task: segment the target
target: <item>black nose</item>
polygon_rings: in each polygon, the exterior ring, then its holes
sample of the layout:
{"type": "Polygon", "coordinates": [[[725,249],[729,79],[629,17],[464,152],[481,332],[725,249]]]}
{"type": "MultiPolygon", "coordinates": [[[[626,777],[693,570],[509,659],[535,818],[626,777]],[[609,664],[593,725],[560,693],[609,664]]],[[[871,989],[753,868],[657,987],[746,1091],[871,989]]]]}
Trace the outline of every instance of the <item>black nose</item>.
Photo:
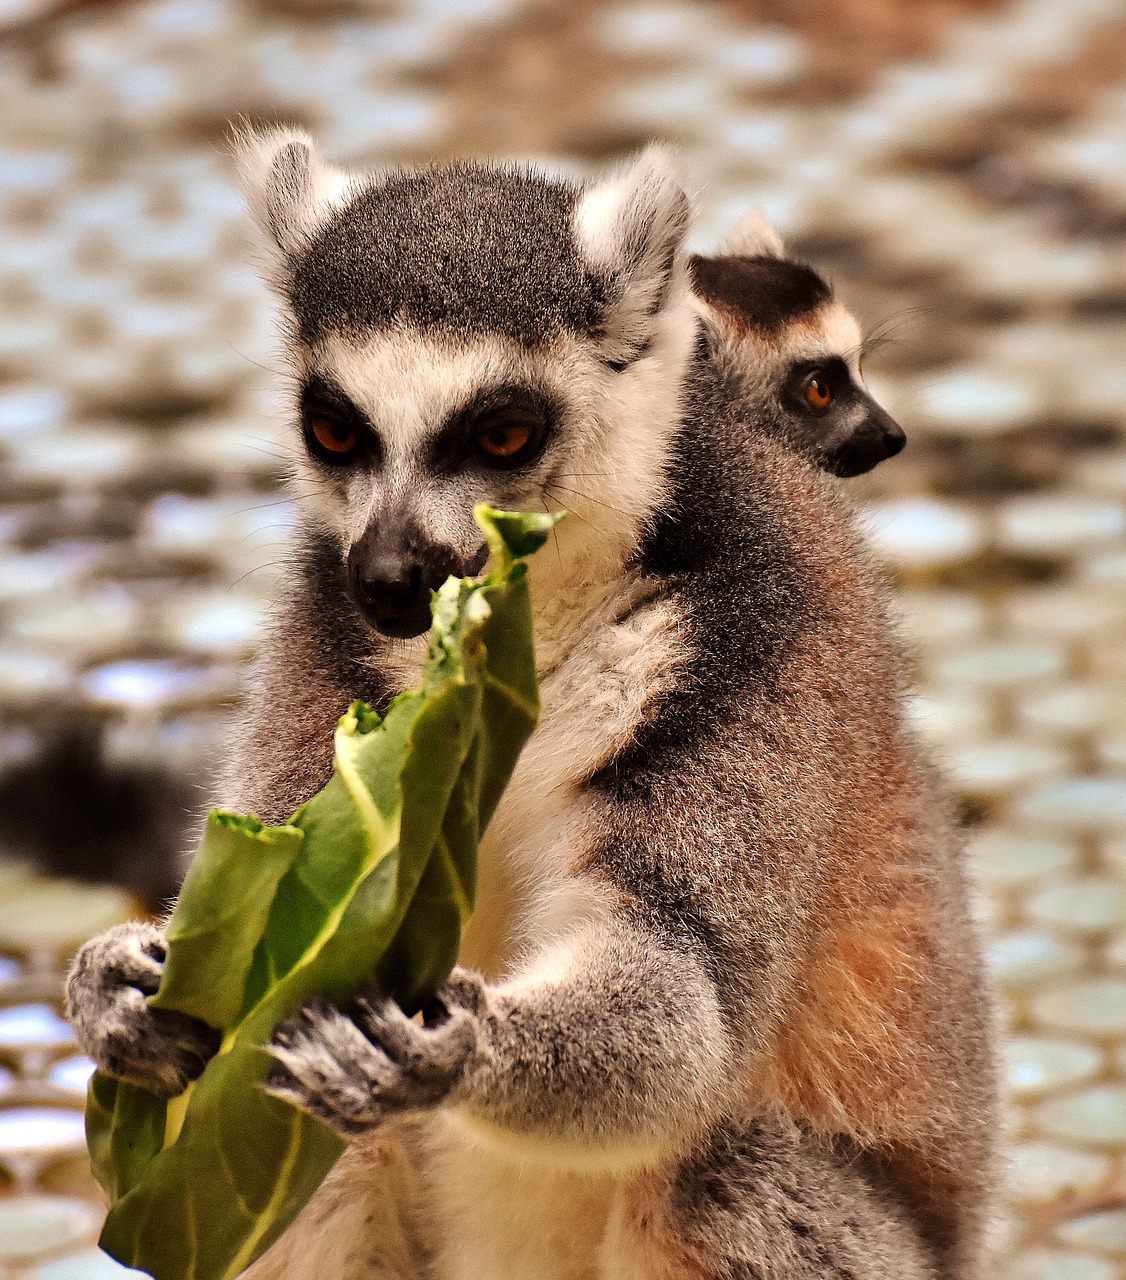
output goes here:
{"type": "Polygon", "coordinates": [[[361,564],[350,558],[349,573],[351,593],[355,602],[367,620],[385,635],[401,638],[416,636],[427,630],[430,624],[430,588],[424,589],[421,565],[405,561],[361,564]]]}
{"type": "Polygon", "coordinates": [[[354,602],[367,621],[381,633],[389,637],[410,638],[428,631],[431,622],[430,597],[451,574],[464,574],[466,569],[452,548],[427,543],[421,540],[383,535],[370,529],[350,550],[347,563],[349,590],[354,602]]]}
{"type": "Polygon", "coordinates": [[[884,447],[888,458],[896,456],[905,446],[907,442],[906,432],[896,423],[892,421],[885,427],[884,436],[884,447]]]}

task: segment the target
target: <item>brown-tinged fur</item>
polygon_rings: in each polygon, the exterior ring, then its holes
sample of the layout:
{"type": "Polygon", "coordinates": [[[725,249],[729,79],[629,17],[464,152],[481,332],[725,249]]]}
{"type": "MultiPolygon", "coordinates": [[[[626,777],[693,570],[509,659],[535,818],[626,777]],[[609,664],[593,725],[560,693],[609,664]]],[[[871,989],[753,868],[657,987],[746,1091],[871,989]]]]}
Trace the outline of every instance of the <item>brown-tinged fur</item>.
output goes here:
{"type": "MultiPolygon", "coordinates": [[[[901,661],[888,629],[881,588],[840,504],[812,469],[766,438],[751,436],[728,462],[761,500],[779,582],[766,584],[759,605],[728,583],[728,627],[751,626],[755,614],[788,634],[779,649],[758,654],[758,670],[726,718],[721,754],[676,764],[691,777],[683,789],[674,775],[645,795],[644,820],[661,829],[666,848],[707,847],[707,874],[698,891],[713,901],[738,880],[726,908],[690,903],[694,876],[681,873],[675,895],[680,916],[699,911],[705,936],[726,920],[726,943],[734,945],[739,915],[754,917],[726,972],[756,978],[727,995],[745,1032],[744,1077],[754,1109],[789,1115],[809,1134],[847,1135],[878,1157],[896,1194],[914,1215],[949,1275],[972,1274],[980,1248],[981,1214],[990,1180],[991,1032],[950,815],[901,711],[901,661]],[[718,781],[753,791],[753,800],[703,792],[718,781]],[[710,818],[704,830],[674,810],[689,806],[710,818]],[[726,855],[728,843],[747,861],[726,855]]],[[[750,513],[710,471],[699,486],[714,502],[717,532],[750,513]]],[[[602,865],[623,861],[618,839],[602,865]]]]}

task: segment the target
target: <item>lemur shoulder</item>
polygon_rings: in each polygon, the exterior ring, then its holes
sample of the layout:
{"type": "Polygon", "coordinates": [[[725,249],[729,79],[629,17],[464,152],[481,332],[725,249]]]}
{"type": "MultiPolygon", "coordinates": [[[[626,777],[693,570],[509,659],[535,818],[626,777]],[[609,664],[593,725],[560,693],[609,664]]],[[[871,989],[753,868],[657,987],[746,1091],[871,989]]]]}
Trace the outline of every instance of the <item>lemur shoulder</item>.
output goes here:
{"type": "MultiPolygon", "coordinates": [[[[483,562],[472,505],[567,507],[572,513],[531,565],[544,713],[481,848],[479,903],[436,1020],[414,1021],[375,991],[344,1012],[316,1002],[277,1029],[272,1088],[354,1139],[347,1153],[288,1233],[247,1273],[254,1278],[386,1280],[743,1280],[753,1277],[971,1278],[981,1273],[991,1173],[993,1089],[988,1015],[952,816],[901,710],[903,672],[878,577],[823,469],[860,470],[899,448],[898,430],[861,388],[856,332],[824,283],[748,232],[722,259],[688,261],[689,199],[660,151],[587,185],[516,167],[461,162],[361,177],[331,170],[300,132],[244,138],[240,153],[249,203],[269,248],[268,276],[285,309],[304,521],[290,586],[233,747],[223,803],[279,821],[327,779],[332,724],[354,697],[384,705],[418,670],[430,588],[483,562]],[[862,458],[846,466],[847,444],[846,417],[862,458]]],[[[142,999],[159,981],[163,942],[154,926],[132,925],[86,944],[69,980],[69,1008],[85,1046],[105,1069],[175,1093],[215,1050],[209,1029],[154,1015],[142,999]]]]}

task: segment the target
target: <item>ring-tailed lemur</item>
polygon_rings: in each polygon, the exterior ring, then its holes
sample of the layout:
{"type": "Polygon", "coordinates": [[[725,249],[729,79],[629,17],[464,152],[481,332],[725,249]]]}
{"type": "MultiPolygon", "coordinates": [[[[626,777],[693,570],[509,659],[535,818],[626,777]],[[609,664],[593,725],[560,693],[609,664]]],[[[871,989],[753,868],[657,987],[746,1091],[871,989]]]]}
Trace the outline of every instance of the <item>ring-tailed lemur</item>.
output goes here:
{"type": "Polygon", "coordinates": [[[689,258],[690,276],[717,362],[746,401],[759,429],[771,431],[834,475],[858,476],[900,452],[907,440],[903,430],[863,387],[860,365],[864,344],[858,322],[834,295],[829,284],[811,267],[786,257],[780,236],[760,211],[748,215],[728,238],[721,255],[689,258]]]}
{"type": "MultiPolygon", "coordinates": [[[[814,465],[752,416],[701,328],[684,249],[690,202],[662,153],[653,150],[611,177],[581,186],[524,168],[462,162],[353,178],[326,167],[302,133],[245,139],[240,153],[250,205],[270,247],[270,278],[286,310],[305,521],[288,597],[247,707],[224,802],[278,822],[327,779],[333,723],[354,697],[383,706],[418,670],[429,588],[483,558],[471,506],[565,506],[574,512],[531,565],[544,714],[481,846],[478,906],[436,1016],[421,1024],[373,993],[344,1012],[316,1002],[277,1029],[273,1088],[355,1140],[297,1222],[250,1271],[255,1280],[512,1280],[746,1280],[749,1276],[918,1280],[979,1274],[990,1179],[993,1096],[989,1026],[953,822],[901,711],[902,670],[877,579],[845,513],[814,465]]],[[[80,952],[69,985],[69,1008],[84,1045],[105,1069],[174,1091],[201,1068],[214,1039],[148,1010],[141,995],[159,983],[163,941],[154,926],[127,925],[80,952]]],[[[788,323],[815,326],[827,302],[798,294],[788,323]]]]}

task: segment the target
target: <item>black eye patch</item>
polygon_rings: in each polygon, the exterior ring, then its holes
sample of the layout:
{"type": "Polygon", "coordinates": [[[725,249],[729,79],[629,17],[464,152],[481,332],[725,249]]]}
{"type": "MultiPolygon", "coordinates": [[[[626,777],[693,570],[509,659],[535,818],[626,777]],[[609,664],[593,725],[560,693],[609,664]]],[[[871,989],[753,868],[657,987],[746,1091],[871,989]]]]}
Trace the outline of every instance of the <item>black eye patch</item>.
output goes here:
{"type": "Polygon", "coordinates": [[[324,465],[335,467],[358,463],[377,465],[382,460],[379,440],[365,415],[337,386],[318,376],[313,376],[303,385],[300,403],[301,426],[305,443],[311,455],[324,465]]]}
{"type": "Polygon", "coordinates": [[[489,470],[515,470],[536,461],[546,445],[557,417],[557,409],[552,399],[535,389],[517,385],[485,389],[449,419],[431,445],[431,460],[436,469],[453,472],[476,466],[489,470]]]}
{"type": "Polygon", "coordinates": [[[818,414],[828,413],[835,405],[844,405],[853,399],[856,391],[848,366],[838,356],[820,360],[796,361],[788,371],[781,387],[782,399],[800,412],[818,414]]]}

